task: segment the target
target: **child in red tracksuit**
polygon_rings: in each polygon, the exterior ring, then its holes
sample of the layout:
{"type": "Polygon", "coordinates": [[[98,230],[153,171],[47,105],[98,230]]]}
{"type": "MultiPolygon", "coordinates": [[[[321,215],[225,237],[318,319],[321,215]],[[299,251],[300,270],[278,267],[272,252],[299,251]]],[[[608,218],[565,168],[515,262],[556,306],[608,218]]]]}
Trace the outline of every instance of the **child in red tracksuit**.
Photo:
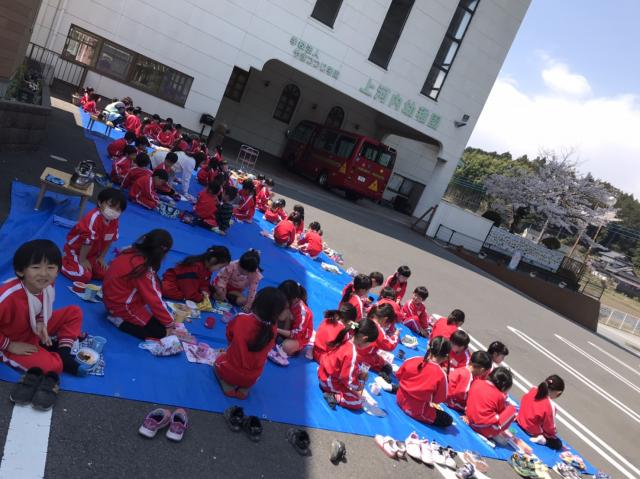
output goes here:
{"type": "Polygon", "coordinates": [[[343,303],[338,310],[329,310],[324,312],[324,319],[319,326],[316,332],[313,350],[313,359],[319,363],[322,356],[329,350],[328,343],[336,339],[338,334],[356,320],[356,311],[352,304],[347,303],[343,303]]]}
{"type": "Polygon", "coordinates": [[[216,213],[221,200],[220,196],[222,189],[222,184],[226,182],[224,175],[218,175],[215,180],[208,184],[206,189],[202,190],[199,194],[193,210],[196,215],[201,221],[203,223],[209,227],[213,227],[217,226],[216,217],[216,213]]]}
{"type": "Polygon", "coordinates": [[[138,178],[129,189],[129,194],[130,200],[149,209],[157,209],[160,202],[157,192],[162,190],[167,185],[168,175],[166,171],[162,170],[156,170],[150,175],[148,175],[138,178]]]}
{"type": "Polygon", "coordinates": [[[359,323],[351,323],[350,328],[342,330],[333,341],[328,342],[328,351],[321,357],[318,372],[319,385],[329,406],[333,409],[338,405],[347,409],[358,410],[363,408],[362,392],[366,381],[367,374],[366,369],[362,369],[358,361],[358,349],[368,347],[378,339],[378,326],[371,320],[365,319],[359,323]],[[354,332],[352,339],[348,337],[352,327],[354,332]]]}
{"type": "Polygon", "coordinates": [[[258,292],[253,303],[250,314],[239,314],[227,324],[226,334],[229,345],[226,351],[217,357],[214,366],[214,372],[226,396],[244,400],[247,396],[250,388],[254,386],[262,373],[269,353],[275,343],[277,323],[285,319],[288,313],[286,296],[277,288],[267,287],[258,292]]]}
{"type": "Polygon", "coordinates": [[[458,329],[451,335],[450,340],[452,347],[448,363],[448,369],[451,370],[459,368],[464,368],[468,366],[470,359],[470,354],[468,348],[470,341],[470,337],[465,331],[458,329]]]}
{"type": "Polygon", "coordinates": [[[399,383],[397,389],[397,404],[409,416],[421,422],[438,427],[447,427],[451,425],[453,420],[449,414],[435,407],[436,405],[445,401],[447,397],[447,378],[441,364],[447,360],[450,349],[449,341],[441,337],[435,337],[430,340],[427,353],[424,358],[415,357],[405,361],[396,374],[399,383]]]}
{"type": "Polygon", "coordinates": [[[97,200],[97,207],[90,212],[70,230],[64,248],[61,271],[63,275],[72,281],[87,283],[93,279],[98,280],[103,279],[107,267],[106,256],[112,243],[119,239],[119,217],[126,208],[127,204],[126,198],[122,191],[112,188],[106,188],[99,193],[97,200]]]}
{"type": "Polygon", "coordinates": [[[131,145],[135,142],[136,138],[135,134],[131,132],[126,132],[124,137],[113,141],[108,144],[107,148],[107,152],[108,156],[113,159],[121,157],[124,153],[124,149],[127,145],[131,145]]]}
{"type": "Polygon", "coordinates": [[[398,304],[395,300],[395,293],[392,288],[388,287],[382,289],[379,296],[379,299],[376,304],[379,306],[388,305],[392,307],[396,317],[396,322],[403,323],[404,319],[404,314],[402,311],[402,306],[398,304]]]}
{"type": "Polygon", "coordinates": [[[114,158],[112,165],[111,178],[112,182],[116,184],[121,185],[124,179],[131,169],[138,152],[135,146],[131,145],[124,146],[124,148],[122,156],[114,158]]]}
{"type": "Polygon", "coordinates": [[[62,263],[60,250],[52,241],[43,239],[36,239],[23,244],[16,251],[13,258],[13,265],[16,277],[0,284],[0,358],[12,366],[25,370],[40,368],[40,374],[47,373],[59,374],[63,371],[78,375],[86,375],[89,369],[80,367],[71,354],[71,349],[75,340],[80,336],[82,325],[82,310],[75,305],[53,310],[55,295],[54,283],[62,263]],[[57,344],[52,343],[51,336],[57,336],[57,344]]]}
{"type": "Polygon", "coordinates": [[[136,180],[142,176],[151,176],[152,172],[150,169],[150,164],[151,164],[149,156],[145,153],[138,153],[134,161],[134,165],[124,177],[121,185],[123,189],[129,189],[136,180]]]}
{"type": "Polygon", "coordinates": [[[241,255],[239,259],[231,262],[219,272],[214,281],[214,286],[216,299],[222,301],[227,301],[241,307],[246,312],[251,311],[251,307],[255,297],[258,285],[262,278],[260,267],[260,253],[254,249],[250,249],[241,255]],[[248,291],[245,297],[243,293],[246,288],[248,291]]]}
{"type": "Polygon", "coordinates": [[[296,228],[296,237],[297,237],[304,233],[304,208],[301,204],[297,204],[293,206],[293,212],[299,213],[298,214],[300,218],[300,223],[296,228]]]}
{"type": "Polygon", "coordinates": [[[522,397],[518,414],[516,420],[520,426],[524,431],[535,439],[535,442],[544,444],[548,447],[555,450],[560,450],[563,446],[562,442],[557,436],[555,420],[556,407],[552,401],[558,398],[563,392],[565,387],[564,382],[558,375],[551,375],[536,387],[533,388],[522,397]]]}
{"type": "Polygon", "coordinates": [[[268,209],[270,200],[272,195],[272,190],[274,186],[274,182],[272,178],[268,178],[264,180],[263,187],[257,192],[256,199],[256,209],[262,213],[266,213],[268,209]]]}
{"type": "Polygon", "coordinates": [[[408,278],[411,276],[411,269],[407,266],[402,266],[397,269],[397,272],[387,278],[381,287],[389,287],[393,288],[396,294],[396,302],[401,303],[406,291],[408,278]]]}
{"type": "Polygon", "coordinates": [[[148,138],[156,139],[158,134],[161,130],[160,122],[160,118],[158,114],[152,114],[151,122],[144,126],[142,132],[143,135],[148,138]]]}
{"type": "Polygon", "coordinates": [[[441,318],[435,322],[431,332],[431,337],[441,336],[449,339],[454,332],[465,322],[465,313],[458,309],[454,309],[447,318],[441,318]]]}
{"type": "Polygon", "coordinates": [[[96,115],[99,113],[97,107],[97,102],[99,98],[99,96],[95,94],[91,94],[90,93],[89,100],[84,103],[82,107],[84,112],[88,113],[92,115],[96,115]]]}
{"type": "Polygon", "coordinates": [[[412,299],[405,303],[402,308],[403,318],[403,324],[415,333],[424,337],[429,337],[431,328],[429,316],[423,302],[428,298],[429,293],[426,287],[420,286],[415,289],[413,293],[412,299]]]}
{"type": "Polygon", "coordinates": [[[169,232],[160,229],[155,229],[142,236],[131,246],[122,251],[110,264],[105,275],[103,286],[103,300],[109,315],[108,319],[120,330],[141,339],[152,338],[160,339],[168,335],[174,326],[174,319],[161,299],[161,284],[157,275],[163,259],[174,243],[169,232]]]}
{"type": "Polygon", "coordinates": [[[133,132],[135,135],[137,131],[138,132],[141,126],[141,121],[137,115],[133,106],[128,106],[125,111],[125,119],[123,125],[125,129],[129,132],[133,132]]]}
{"type": "Polygon", "coordinates": [[[249,179],[245,179],[242,184],[242,189],[238,192],[239,202],[238,207],[235,207],[233,213],[236,220],[249,223],[252,222],[255,211],[255,192],[253,180],[249,179]]]}
{"type": "Polygon", "coordinates": [[[228,249],[223,246],[212,246],[202,254],[187,257],[173,268],[168,269],[165,273],[162,282],[162,292],[164,297],[175,300],[189,300],[199,303],[211,294],[210,282],[212,273],[218,271],[230,263],[231,257],[228,249]]]}
{"type": "Polygon", "coordinates": [[[278,199],[272,203],[268,210],[264,214],[264,219],[269,222],[276,224],[278,222],[283,220],[287,218],[287,215],[284,209],[286,205],[286,201],[283,199],[278,199]]]}
{"type": "MultiPolygon", "coordinates": [[[[469,390],[473,381],[479,378],[484,378],[491,368],[491,359],[487,352],[483,351],[475,351],[471,356],[469,366],[449,370],[448,383],[447,405],[453,409],[463,413],[465,412],[469,390]]],[[[466,416],[462,416],[463,421],[468,422],[466,416]]]]}
{"type": "Polygon", "coordinates": [[[207,165],[203,164],[198,171],[197,176],[197,180],[200,184],[205,186],[211,183],[216,177],[220,172],[218,165],[210,161],[207,165]]]}
{"type": "Polygon", "coordinates": [[[498,367],[491,372],[488,379],[475,379],[470,388],[467,401],[466,414],[470,426],[478,433],[487,438],[496,438],[502,442],[506,439],[504,434],[516,417],[517,412],[514,406],[507,403],[507,394],[512,385],[512,375],[509,369],[502,367],[498,367]]]}
{"type": "Polygon", "coordinates": [[[174,178],[175,178],[175,174],[173,169],[178,159],[178,155],[174,152],[169,152],[165,157],[164,161],[156,166],[153,171],[158,171],[162,170],[166,172],[168,176],[168,180],[167,184],[160,188],[158,192],[165,195],[175,196],[177,193],[170,185],[174,178]]]}
{"type": "Polygon", "coordinates": [[[310,223],[307,231],[298,238],[297,244],[299,247],[299,251],[308,255],[312,258],[317,258],[323,250],[323,242],[321,234],[321,224],[315,221],[310,223]]]}
{"type": "Polygon", "coordinates": [[[280,221],[273,230],[273,239],[278,246],[287,247],[291,246],[295,242],[296,232],[296,228],[300,221],[299,213],[293,212],[285,219],[280,221]]]}
{"type": "Polygon", "coordinates": [[[157,136],[156,139],[160,145],[166,148],[172,148],[174,143],[174,132],[172,124],[166,122],[157,136]]]}
{"type": "Polygon", "coordinates": [[[288,319],[282,326],[277,329],[278,338],[283,340],[278,344],[274,350],[274,354],[279,354],[286,358],[296,354],[304,348],[309,342],[313,334],[314,327],[313,322],[313,313],[307,305],[307,294],[306,289],[295,281],[291,280],[285,280],[278,287],[286,296],[290,306],[290,315],[288,319]]]}
{"type": "Polygon", "coordinates": [[[365,302],[367,300],[368,294],[371,288],[371,279],[367,276],[363,274],[359,274],[354,277],[353,283],[349,284],[346,288],[340,303],[345,303],[347,302],[351,304],[355,307],[357,313],[356,316],[356,321],[360,321],[366,317],[367,309],[365,302]]]}
{"type": "Polygon", "coordinates": [[[386,381],[390,383],[393,372],[392,366],[383,359],[378,353],[378,351],[392,351],[398,346],[399,333],[395,326],[395,314],[392,307],[388,305],[376,305],[369,311],[368,318],[374,321],[378,329],[378,336],[377,340],[366,348],[360,348],[358,351],[360,362],[367,365],[386,381]]]}

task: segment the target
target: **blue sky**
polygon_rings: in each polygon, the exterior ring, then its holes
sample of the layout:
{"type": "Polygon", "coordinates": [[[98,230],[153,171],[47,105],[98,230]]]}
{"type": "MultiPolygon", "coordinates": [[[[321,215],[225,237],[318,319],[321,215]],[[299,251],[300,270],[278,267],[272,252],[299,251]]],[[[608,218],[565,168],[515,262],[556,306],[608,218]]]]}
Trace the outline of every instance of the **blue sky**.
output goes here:
{"type": "Polygon", "coordinates": [[[640,58],[640,0],[533,0],[468,145],[491,150],[533,155],[542,149],[572,149],[583,173],[589,171],[640,198],[640,58]]]}

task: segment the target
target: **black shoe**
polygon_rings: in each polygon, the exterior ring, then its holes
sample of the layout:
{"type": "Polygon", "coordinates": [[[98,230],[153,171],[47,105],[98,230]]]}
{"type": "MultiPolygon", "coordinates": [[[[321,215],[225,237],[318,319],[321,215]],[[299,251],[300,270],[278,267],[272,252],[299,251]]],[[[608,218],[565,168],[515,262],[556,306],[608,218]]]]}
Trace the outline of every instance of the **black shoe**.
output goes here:
{"type": "Polygon", "coordinates": [[[335,410],[337,405],[338,404],[334,394],[333,393],[325,392],[323,396],[325,400],[331,409],[335,410]]]}
{"type": "Polygon", "coordinates": [[[231,406],[225,410],[223,415],[231,431],[235,432],[239,432],[242,428],[244,417],[244,412],[242,407],[235,406],[231,406]]]}
{"type": "Polygon", "coordinates": [[[289,429],[287,435],[288,440],[290,443],[299,454],[303,456],[310,456],[311,452],[309,448],[310,446],[310,438],[307,432],[303,430],[297,429],[289,429]]]}
{"type": "Polygon", "coordinates": [[[28,370],[15,385],[11,392],[9,397],[12,402],[16,404],[22,405],[31,403],[36,392],[41,383],[44,376],[41,368],[33,367],[28,370]]]}
{"type": "Polygon", "coordinates": [[[330,459],[333,464],[337,465],[341,462],[346,462],[346,447],[344,442],[337,440],[333,440],[331,446],[331,454],[330,459]]]}
{"type": "Polygon", "coordinates": [[[255,442],[260,441],[263,428],[260,420],[255,416],[250,416],[243,419],[243,428],[248,435],[251,440],[255,442]]]}
{"type": "Polygon", "coordinates": [[[37,410],[45,411],[51,409],[56,402],[59,390],[59,376],[54,372],[48,372],[43,378],[32,399],[32,407],[37,410]]]}

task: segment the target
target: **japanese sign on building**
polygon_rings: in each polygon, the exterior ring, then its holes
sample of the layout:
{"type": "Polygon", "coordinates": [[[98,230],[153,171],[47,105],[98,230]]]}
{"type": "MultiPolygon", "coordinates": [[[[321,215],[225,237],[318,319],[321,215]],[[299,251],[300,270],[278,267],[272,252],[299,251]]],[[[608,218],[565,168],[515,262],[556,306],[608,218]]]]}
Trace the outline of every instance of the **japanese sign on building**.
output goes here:
{"type": "Polygon", "coordinates": [[[320,54],[319,49],[295,36],[292,36],[289,43],[294,47],[293,52],[293,56],[299,60],[335,79],[339,79],[340,71],[337,69],[328,65],[320,60],[320,54]]]}
{"type": "Polygon", "coordinates": [[[381,84],[376,84],[375,80],[369,79],[366,84],[358,90],[367,96],[371,97],[376,101],[390,108],[400,112],[407,117],[413,119],[419,123],[423,124],[436,131],[441,121],[441,116],[431,111],[424,106],[411,99],[403,98],[400,94],[381,84]]]}

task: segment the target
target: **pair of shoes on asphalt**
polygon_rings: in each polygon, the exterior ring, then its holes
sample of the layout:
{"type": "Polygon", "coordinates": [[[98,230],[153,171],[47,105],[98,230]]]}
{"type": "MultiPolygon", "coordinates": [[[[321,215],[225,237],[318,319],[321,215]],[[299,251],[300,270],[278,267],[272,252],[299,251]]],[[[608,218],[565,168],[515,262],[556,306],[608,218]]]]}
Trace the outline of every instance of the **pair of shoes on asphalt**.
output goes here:
{"type": "Polygon", "coordinates": [[[269,351],[268,355],[268,359],[280,366],[289,366],[289,357],[283,349],[281,345],[275,345],[273,349],[269,351]]]}
{"type": "Polygon", "coordinates": [[[393,459],[405,459],[407,452],[407,445],[404,441],[400,441],[396,440],[390,436],[375,435],[374,440],[375,442],[382,450],[387,456],[393,459]]]}
{"type": "Polygon", "coordinates": [[[549,471],[547,466],[536,458],[524,454],[514,453],[508,461],[516,473],[523,477],[527,478],[550,479],[549,471]]]}
{"type": "Polygon", "coordinates": [[[465,464],[470,464],[474,466],[475,470],[479,472],[484,474],[488,473],[489,469],[489,465],[478,453],[468,450],[463,452],[460,456],[462,460],[465,464]]]}
{"type": "Polygon", "coordinates": [[[59,376],[54,372],[49,372],[44,374],[42,368],[34,367],[28,370],[20,379],[13,388],[10,394],[10,399],[14,404],[21,405],[31,404],[34,409],[44,411],[51,409],[56,402],[59,390],[59,376]]]}
{"type": "Polygon", "coordinates": [[[232,432],[236,432],[245,431],[251,441],[257,442],[260,441],[263,429],[263,427],[259,418],[255,416],[245,416],[243,408],[238,406],[231,406],[224,411],[223,415],[228,426],[232,432]]]}
{"type": "Polygon", "coordinates": [[[186,411],[180,407],[173,412],[163,408],[159,408],[150,412],[146,417],[139,429],[139,433],[148,438],[154,438],[158,432],[168,426],[166,437],[171,440],[177,442],[181,441],[188,425],[188,420],[186,411]]]}
{"type": "Polygon", "coordinates": [[[298,453],[303,456],[311,456],[312,454],[310,448],[310,438],[307,432],[300,429],[295,429],[293,428],[288,430],[287,434],[287,438],[289,442],[298,453]]]}
{"type": "Polygon", "coordinates": [[[347,462],[346,453],[347,453],[345,443],[339,440],[333,440],[331,446],[331,451],[330,460],[335,466],[343,462],[347,462]]]}
{"type": "Polygon", "coordinates": [[[568,464],[562,462],[558,462],[557,464],[553,466],[554,471],[564,478],[569,479],[578,479],[582,477],[576,468],[568,464]]]}
{"type": "Polygon", "coordinates": [[[417,461],[429,466],[438,465],[450,468],[456,471],[457,465],[455,458],[457,454],[451,447],[444,447],[440,445],[435,441],[430,442],[425,438],[420,438],[414,430],[405,440],[407,455],[417,461]]]}

